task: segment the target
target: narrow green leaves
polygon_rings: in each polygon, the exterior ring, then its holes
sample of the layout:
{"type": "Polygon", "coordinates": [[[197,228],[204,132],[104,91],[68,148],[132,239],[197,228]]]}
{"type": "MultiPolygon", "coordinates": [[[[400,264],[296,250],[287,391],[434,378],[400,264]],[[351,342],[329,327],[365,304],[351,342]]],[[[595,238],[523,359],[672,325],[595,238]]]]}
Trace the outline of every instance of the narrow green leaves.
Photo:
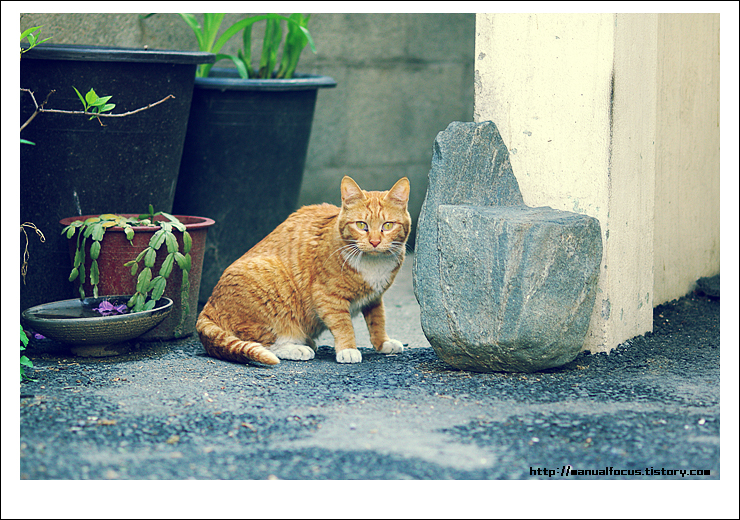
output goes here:
{"type": "MultiPolygon", "coordinates": [[[[194,34],[200,50],[216,54],[216,60],[229,59],[234,63],[241,77],[246,79],[251,77],[268,78],[273,77],[274,68],[277,64],[277,53],[282,41],[281,22],[285,21],[289,31],[283,44],[283,54],[280,67],[275,75],[279,78],[291,78],[296,67],[302,49],[308,44],[316,54],[315,44],[306,26],[311,15],[293,14],[289,17],[273,13],[254,16],[237,21],[229,27],[216,39],[215,38],[225,15],[216,13],[207,13],[203,15],[203,26],[192,14],[178,13],[194,34]],[[251,62],[252,57],[251,40],[253,24],[265,20],[267,25],[257,73],[252,69],[251,62]],[[242,34],[243,47],[236,56],[218,53],[222,47],[241,30],[242,34]]],[[[196,75],[200,77],[207,77],[214,64],[203,64],[198,67],[196,75]]]]}

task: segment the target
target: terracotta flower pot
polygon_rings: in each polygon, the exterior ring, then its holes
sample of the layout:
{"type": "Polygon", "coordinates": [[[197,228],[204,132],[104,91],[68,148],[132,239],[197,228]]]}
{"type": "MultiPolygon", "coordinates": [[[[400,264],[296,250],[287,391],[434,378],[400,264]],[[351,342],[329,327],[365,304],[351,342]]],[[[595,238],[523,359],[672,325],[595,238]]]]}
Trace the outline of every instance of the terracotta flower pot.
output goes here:
{"type": "MultiPolygon", "coordinates": [[[[175,215],[185,225],[192,239],[191,256],[191,268],[188,276],[190,285],[186,302],[182,298],[182,283],[181,270],[175,265],[168,279],[164,295],[174,301],[173,310],[163,322],[139,338],[143,340],[167,340],[185,337],[194,333],[198,310],[198,299],[205,247],[208,228],[215,223],[211,218],[175,215]]],[[[134,231],[133,246],[126,238],[123,228],[117,227],[108,228],[101,243],[101,249],[97,260],[100,273],[98,287],[98,296],[128,294],[134,294],[136,290],[136,277],[131,275],[130,267],[123,266],[126,262],[134,260],[141,251],[148,247],[150,238],[160,227],[135,226],[134,231]]],[[[64,218],[60,222],[64,227],[76,220],[84,220],[95,215],[64,218]]],[[[160,253],[151,272],[157,273],[161,267],[166,255],[160,253]]],[[[85,268],[88,274],[92,261],[89,252],[90,240],[87,244],[85,268]]],[[[84,287],[86,296],[92,296],[93,290],[87,275],[84,287]]],[[[76,239],[69,239],[70,260],[74,259],[76,239]]],[[[182,234],[175,232],[178,242],[179,251],[183,251],[182,234]]],[[[136,214],[121,214],[127,217],[136,217],[136,214]]],[[[158,215],[157,220],[166,220],[158,215]]]]}

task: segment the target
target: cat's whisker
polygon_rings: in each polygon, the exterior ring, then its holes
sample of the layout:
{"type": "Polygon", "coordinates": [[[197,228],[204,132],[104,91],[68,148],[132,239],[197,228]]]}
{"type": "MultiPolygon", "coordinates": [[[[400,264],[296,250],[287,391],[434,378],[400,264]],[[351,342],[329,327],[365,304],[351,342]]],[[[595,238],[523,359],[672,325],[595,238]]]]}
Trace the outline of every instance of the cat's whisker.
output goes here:
{"type": "MultiPolygon", "coordinates": [[[[343,253],[347,251],[351,251],[357,247],[353,240],[353,243],[347,244],[334,250],[331,254],[327,257],[322,265],[323,268],[328,260],[333,256],[338,253],[343,253]]],[[[346,263],[346,258],[344,254],[339,254],[344,258],[346,263]]],[[[343,264],[344,266],[344,261],[343,264]]]]}

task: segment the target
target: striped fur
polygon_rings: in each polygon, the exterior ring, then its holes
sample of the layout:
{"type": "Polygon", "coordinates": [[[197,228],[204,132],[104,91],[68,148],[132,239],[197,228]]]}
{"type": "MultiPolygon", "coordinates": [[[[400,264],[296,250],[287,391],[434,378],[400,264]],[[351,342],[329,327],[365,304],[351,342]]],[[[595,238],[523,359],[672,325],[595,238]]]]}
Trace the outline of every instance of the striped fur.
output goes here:
{"type": "Polygon", "coordinates": [[[231,361],[277,364],[280,359],[311,359],[316,348],[314,341],[322,331],[329,329],[335,340],[336,359],[340,362],[358,362],[362,357],[356,347],[351,315],[363,312],[372,344],[378,352],[395,353],[402,350],[401,343],[388,337],[385,330],[385,316],[382,295],[392,283],[404,259],[411,221],[407,208],[409,189],[408,179],[402,178],[387,192],[365,192],[348,176],[341,182],[342,208],[327,204],[307,206],[296,211],[271,233],[225,270],[199,317],[196,328],[209,356],[231,361]]]}

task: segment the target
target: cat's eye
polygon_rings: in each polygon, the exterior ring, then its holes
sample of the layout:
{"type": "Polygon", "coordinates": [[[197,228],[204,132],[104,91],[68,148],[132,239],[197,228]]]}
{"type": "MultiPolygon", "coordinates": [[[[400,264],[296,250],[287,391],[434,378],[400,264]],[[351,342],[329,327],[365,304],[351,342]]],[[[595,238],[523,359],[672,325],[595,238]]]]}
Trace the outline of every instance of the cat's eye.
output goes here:
{"type": "Polygon", "coordinates": [[[358,227],[357,228],[363,231],[367,231],[368,230],[368,226],[367,223],[360,221],[359,221],[354,224],[358,227]]]}
{"type": "Polygon", "coordinates": [[[394,225],[394,223],[392,222],[385,222],[382,226],[382,230],[384,231],[388,231],[392,229],[394,225]]]}

